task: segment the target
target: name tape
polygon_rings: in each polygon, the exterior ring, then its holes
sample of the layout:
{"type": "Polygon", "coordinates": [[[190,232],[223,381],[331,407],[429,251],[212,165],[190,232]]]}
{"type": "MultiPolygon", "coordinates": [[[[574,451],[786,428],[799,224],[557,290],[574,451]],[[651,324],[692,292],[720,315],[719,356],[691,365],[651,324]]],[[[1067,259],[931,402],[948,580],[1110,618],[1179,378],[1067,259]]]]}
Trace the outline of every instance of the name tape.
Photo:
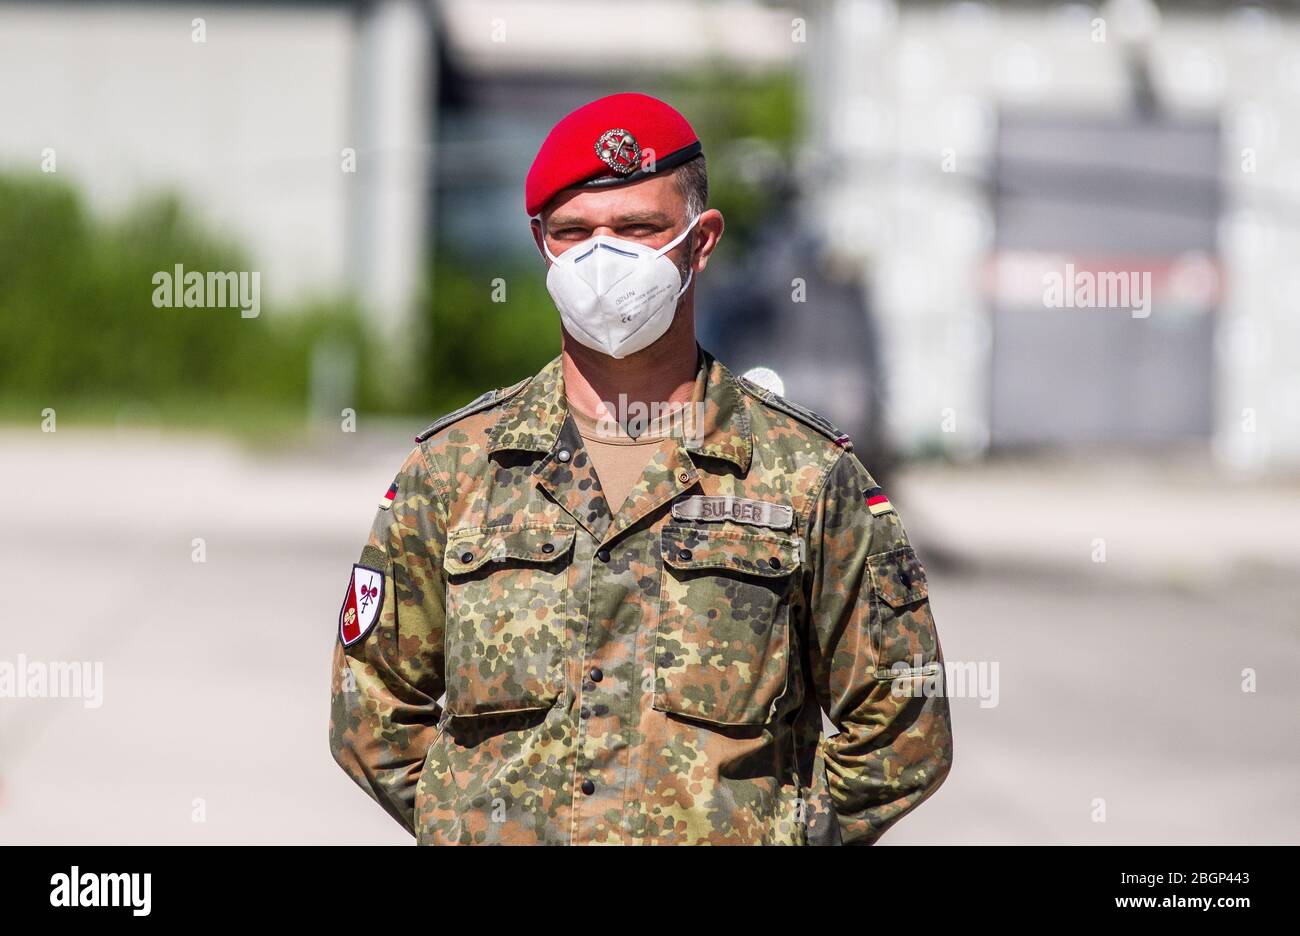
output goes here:
{"type": "Polygon", "coordinates": [[[744,524],[763,526],[775,529],[787,529],[793,525],[793,509],[788,505],[765,502],[730,495],[720,496],[696,495],[674,502],[671,511],[674,520],[721,521],[728,520],[744,524]]]}

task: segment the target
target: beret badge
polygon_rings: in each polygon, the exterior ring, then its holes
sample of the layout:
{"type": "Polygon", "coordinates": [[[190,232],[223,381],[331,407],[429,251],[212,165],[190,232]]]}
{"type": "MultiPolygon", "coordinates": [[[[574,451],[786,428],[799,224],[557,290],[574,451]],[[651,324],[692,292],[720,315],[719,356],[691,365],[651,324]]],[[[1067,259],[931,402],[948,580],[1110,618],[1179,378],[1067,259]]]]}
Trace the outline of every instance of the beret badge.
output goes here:
{"type": "Polygon", "coordinates": [[[641,152],[635,137],[622,128],[606,130],[596,142],[595,151],[599,158],[615,172],[621,175],[627,175],[639,168],[641,152]]]}

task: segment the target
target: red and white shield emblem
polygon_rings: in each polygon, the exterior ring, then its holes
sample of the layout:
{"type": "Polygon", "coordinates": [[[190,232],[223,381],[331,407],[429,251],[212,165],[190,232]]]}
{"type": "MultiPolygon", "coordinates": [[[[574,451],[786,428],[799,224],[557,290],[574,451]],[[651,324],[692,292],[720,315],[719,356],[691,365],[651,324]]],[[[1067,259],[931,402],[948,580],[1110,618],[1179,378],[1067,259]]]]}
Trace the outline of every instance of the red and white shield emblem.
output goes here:
{"type": "Polygon", "coordinates": [[[369,632],[378,618],[383,599],[384,581],[383,573],[358,564],[353,567],[348,589],[340,614],[339,627],[340,639],[345,647],[357,642],[369,632]]]}

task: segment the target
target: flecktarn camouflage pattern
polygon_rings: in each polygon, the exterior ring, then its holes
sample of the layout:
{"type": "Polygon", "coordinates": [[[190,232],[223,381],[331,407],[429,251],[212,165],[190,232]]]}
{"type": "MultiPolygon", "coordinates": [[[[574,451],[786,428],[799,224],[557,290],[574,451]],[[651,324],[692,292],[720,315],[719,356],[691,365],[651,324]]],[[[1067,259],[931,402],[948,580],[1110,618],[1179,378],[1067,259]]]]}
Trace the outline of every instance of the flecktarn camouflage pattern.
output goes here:
{"type": "Polygon", "coordinates": [[[330,738],[333,755],[358,784],[422,843],[642,843],[739,844],[870,843],[938,787],[952,762],[949,714],[925,575],[895,511],[873,512],[866,494],[878,487],[835,428],[734,375],[704,352],[707,381],[703,430],[656,455],[618,513],[611,514],[567,407],[559,357],[527,382],[485,396],[430,428],[402,467],[357,564],[384,574],[379,616],[365,637],[335,648],[330,738]],[[673,503],[701,495],[728,509],[672,511],[673,503]],[[839,733],[821,738],[822,708],[839,733]],[[940,691],[911,691],[925,679],[940,691]]]}

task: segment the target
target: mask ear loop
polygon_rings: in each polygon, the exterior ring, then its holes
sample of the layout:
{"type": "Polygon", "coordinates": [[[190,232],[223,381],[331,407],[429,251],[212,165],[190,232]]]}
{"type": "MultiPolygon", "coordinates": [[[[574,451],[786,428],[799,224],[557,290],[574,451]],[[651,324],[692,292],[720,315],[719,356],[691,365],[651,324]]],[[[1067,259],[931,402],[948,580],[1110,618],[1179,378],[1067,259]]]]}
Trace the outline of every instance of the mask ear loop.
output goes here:
{"type": "MultiPolygon", "coordinates": [[[[680,234],[657,252],[655,257],[661,257],[680,243],[692,230],[701,216],[697,214],[680,234]]],[[[681,288],[674,297],[674,301],[679,300],[689,287],[692,281],[694,272],[693,267],[688,270],[688,274],[681,288]]]]}
{"type": "Polygon", "coordinates": [[[688,275],[685,282],[680,290],[675,294],[674,301],[679,300],[689,287],[693,277],[693,269],[688,271],[688,275]]]}
{"type": "Polygon", "coordinates": [[[547,244],[547,240],[545,232],[543,232],[542,242],[541,242],[545,255],[550,259],[552,263],[558,263],[558,257],[551,253],[547,244]]]}
{"type": "Polygon", "coordinates": [[[699,220],[700,215],[696,215],[679,235],[654,253],[656,257],[662,256],[682,242],[682,241],[691,231],[699,220]]]}

